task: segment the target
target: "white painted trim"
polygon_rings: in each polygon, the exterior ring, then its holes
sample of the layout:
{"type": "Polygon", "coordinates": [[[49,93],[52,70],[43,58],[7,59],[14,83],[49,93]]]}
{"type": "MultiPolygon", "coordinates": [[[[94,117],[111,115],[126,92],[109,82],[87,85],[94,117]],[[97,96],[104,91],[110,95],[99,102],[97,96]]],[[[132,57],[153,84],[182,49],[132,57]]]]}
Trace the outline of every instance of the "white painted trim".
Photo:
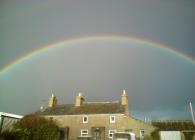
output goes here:
{"type": "Polygon", "coordinates": [[[0,116],[2,116],[14,118],[19,119],[23,118],[23,116],[18,115],[9,113],[1,112],[0,111],[0,116]]]}
{"type": "Polygon", "coordinates": [[[88,129],[81,129],[81,136],[89,135],[88,134],[88,129]],[[86,131],[86,133],[83,133],[83,131],[86,131]]]}
{"type": "Polygon", "coordinates": [[[83,118],[83,123],[88,123],[88,116],[86,115],[84,115],[83,118]],[[84,119],[87,118],[86,122],[84,119]]]}
{"type": "Polygon", "coordinates": [[[140,138],[144,138],[145,136],[145,130],[144,129],[140,129],[140,138]],[[142,134],[143,131],[143,136],[142,134]]]}
{"type": "Polygon", "coordinates": [[[116,121],[116,116],[114,115],[110,115],[110,123],[115,123],[116,121]],[[113,121],[113,119],[114,119],[114,120],[113,121]]]}
{"type": "Polygon", "coordinates": [[[108,132],[108,136],[109,138],[113,138],[113,134],[117,132],[114,128],[114,130],[112,129],[111,128],[108,132]],[[112,136],[109,135],[112,134],[112,136]]]}

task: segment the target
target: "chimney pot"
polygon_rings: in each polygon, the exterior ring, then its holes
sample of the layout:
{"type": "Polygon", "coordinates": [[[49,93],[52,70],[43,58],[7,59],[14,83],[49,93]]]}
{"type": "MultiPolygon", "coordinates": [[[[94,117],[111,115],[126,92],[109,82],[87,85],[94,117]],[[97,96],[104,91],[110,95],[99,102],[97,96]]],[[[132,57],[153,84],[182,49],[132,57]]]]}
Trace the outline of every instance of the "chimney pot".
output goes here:
{"type": "Polygon", "coordinates": [[[82,105],[85,100],[82,93],[80,91],[79,93],[76,97],[75,106],[79,107],[80,106],[82,105]]]}
{"type": "Polygon", "coordinates": [[[126,92],[126,90],[123,90],[121,97],[121,105],[124,105],[125,107],[125,114],[128,115],[129,114],[128,107],[128,96],[126,92]]]}
{"type": "Polygon", "coordinates": [[[57,104],[57,100],[56,95],[55,97],[53,93],[51,97],[50,96],[48,107],[55,107],[57,104]]]}

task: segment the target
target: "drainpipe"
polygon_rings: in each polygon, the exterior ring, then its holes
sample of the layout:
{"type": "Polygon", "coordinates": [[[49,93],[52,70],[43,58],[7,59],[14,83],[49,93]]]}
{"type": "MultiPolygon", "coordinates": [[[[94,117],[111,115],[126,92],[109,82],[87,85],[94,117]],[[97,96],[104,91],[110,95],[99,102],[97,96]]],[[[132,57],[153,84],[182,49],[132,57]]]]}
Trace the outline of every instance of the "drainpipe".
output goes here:
{"type": "Polygon", "coordinates": [[[194,114],[192,107],[191,101],[190,103],[190,109],[192,117],[193,124],[195,125],[194,114]]]}

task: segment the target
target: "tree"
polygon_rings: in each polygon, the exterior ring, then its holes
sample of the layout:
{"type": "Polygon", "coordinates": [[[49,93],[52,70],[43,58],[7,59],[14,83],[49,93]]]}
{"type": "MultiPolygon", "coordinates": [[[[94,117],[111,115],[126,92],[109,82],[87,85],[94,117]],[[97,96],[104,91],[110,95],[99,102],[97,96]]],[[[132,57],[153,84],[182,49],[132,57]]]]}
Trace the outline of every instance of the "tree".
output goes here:
{"type": "Polygon", "coordinates": [[[20,140],[58,140],[60,135],[59,133],[59,129],[53,120],[44,118],[44,117],[33,115],[29,115],[24,117],[20,120],[14,125],[14,129],[11,131],[17,132],[17,134],[20,140]]]}

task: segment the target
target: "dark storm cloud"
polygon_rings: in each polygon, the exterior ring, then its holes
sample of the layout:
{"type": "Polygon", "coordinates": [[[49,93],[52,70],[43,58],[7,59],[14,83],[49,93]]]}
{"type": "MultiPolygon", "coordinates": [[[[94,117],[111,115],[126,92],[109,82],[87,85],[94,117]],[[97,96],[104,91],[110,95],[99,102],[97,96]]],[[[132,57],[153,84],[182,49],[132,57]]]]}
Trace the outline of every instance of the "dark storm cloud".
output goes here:
{"type": "MultiPolygon", "coordinates": [[[[159,117],[159,112],[170,112],[171,109],[173,112],[184,111],[183,107],[190,101],[194,100],[194,92],[195,73],[194,75],[195,66],[187,61],[182,59],[175,55],[163,52],[156,48],[150,49],[146,47],[144,48],[138,45],[133,44],[125,45],[120,44],[114,45],[105,44],[97,45],[91,43],[87,46],[86,44],[77,46],[77,45],[57,50],[44,55],[38,56],[19,66],[14,69],[9,73],[2,77],[0,90],[7,95],[1,98],[2,108],[15,112],[13,106],[8,105],[5,103],[14,101],[20,103],[17,107],[18,112],[28,112],[36,108],[37,110],[43,103],[45,107],[48,103],[41,100],[48,100],[49,96],[51,96],[51,91],[52,89],[58,98],[60,103],[74,103],[74,98],[80,91],[84,93],[87,101],[99,101],[120,100],[120,96],[123,88],[127,90],[129,97],[130,112],[140,112],[154,116],[159,117]],[[30,107],[22,106],[28,102],[29,106],[30,107]],[[155,110],[158,114],[155,115],[155,110]]],[[[172,114],[168,114],[160,117],[172,117],[172,114]]],[[[185,116],[184,113],[179,113],[188,118],[189,115],[185,116]]]]}
{"type": "Polygon", "coordinates": [[[163,43],[176,48],[194,56],[195,52],[193,48],[195,32],[194,26],[195,22],[194,18],[195,14],[194,6],[194,1],[170,0],[161,1],[151,0],[135,0],[119,2],[119,1],[63,1],[59,0],[54,2],[52,1],[33,1],[27,2],[23,0],[19,2],[9,1],[1,1],[1,15],[0,19],[1,31],[1,43],[4,49],[1,61],[1,66],[11,61],[16,57],[26,52],[43,44],[47,44],[61,39],[79,36],[103,34],[110,34],[140,36],[150,39],[159,41],[163,43]]]}

